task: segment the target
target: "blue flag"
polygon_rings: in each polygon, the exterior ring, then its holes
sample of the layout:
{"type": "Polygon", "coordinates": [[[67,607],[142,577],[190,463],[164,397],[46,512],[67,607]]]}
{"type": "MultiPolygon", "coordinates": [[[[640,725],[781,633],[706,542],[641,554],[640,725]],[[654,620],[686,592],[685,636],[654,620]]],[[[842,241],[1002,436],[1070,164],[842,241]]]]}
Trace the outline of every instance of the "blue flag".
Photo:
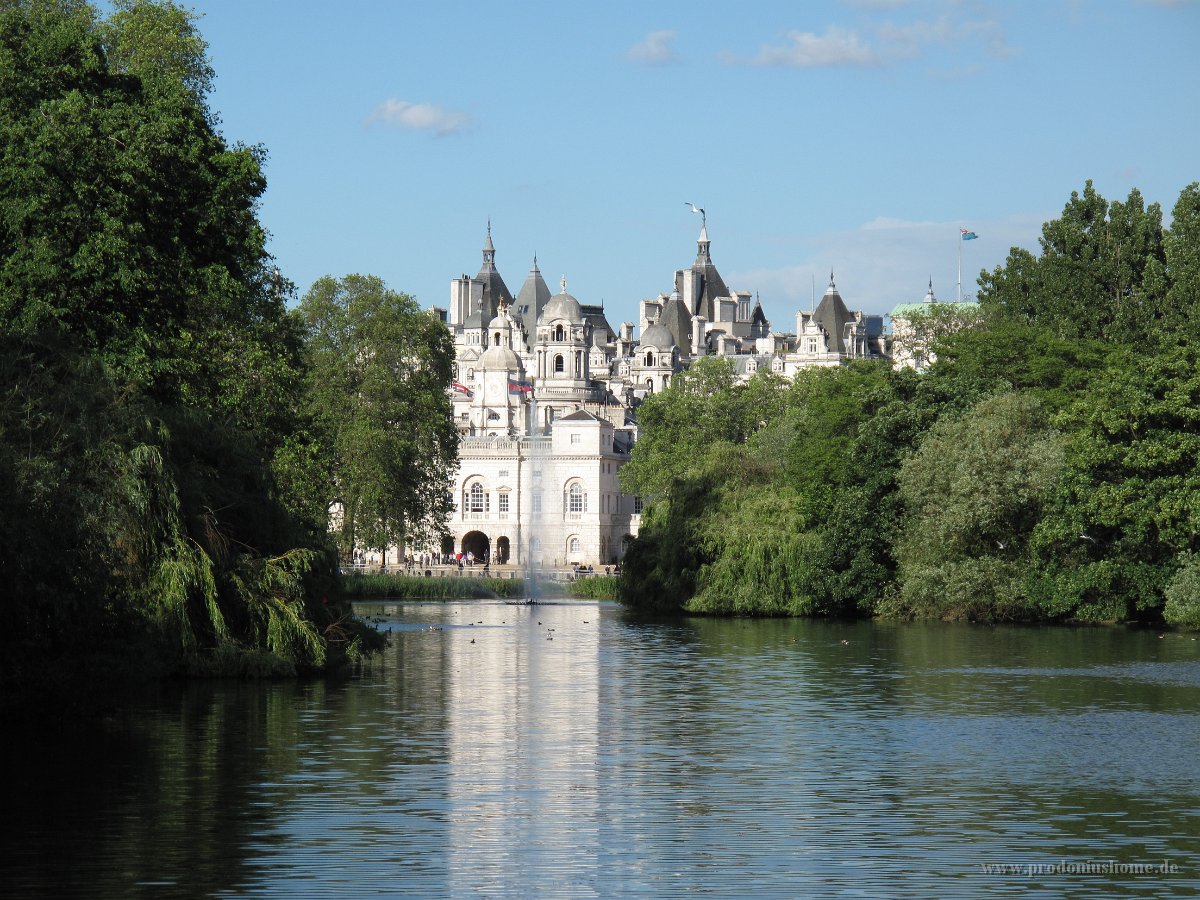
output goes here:
{"type": "Polygon", "coordinates": [[[972,240],[977,239],[977,235],[975,232],[968,230],[964,228],[960,228],[961,236],[961,240],[972,240]]]}

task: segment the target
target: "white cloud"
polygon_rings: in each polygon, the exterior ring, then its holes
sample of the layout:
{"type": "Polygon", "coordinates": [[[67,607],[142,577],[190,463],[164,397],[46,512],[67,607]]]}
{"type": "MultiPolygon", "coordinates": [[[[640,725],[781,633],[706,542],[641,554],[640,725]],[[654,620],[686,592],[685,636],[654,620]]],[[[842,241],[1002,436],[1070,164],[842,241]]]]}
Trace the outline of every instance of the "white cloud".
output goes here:
{"type": "MultiPolygon", "coordinates": [[[[854,4],[867,12],[857,31],[831,24],[823,35],[810,32],[794,31],[787,34],[788,43],[762,46],[757,56],[748,62],[758,65],[803,68],[849,66],[886,66],[923,57],[930,47],[960,48],[976,60],[985,56],[1003,60],[1020,52],[1008,44],[1004,29],[995,18],[968,18],[965,7],[950,2],[945,13],[935,18],[898,21],[881,19],[877,12],[895,9],[904,4],[891,3],[886,0],[864,0],[854,4]]],[[[746,62],[726,53],[723,60],[731,63],[746,62]]],[[[953,74],[960,76],[965,68],[960,64],[953,74]]],[[[977,12],[985,7],[971,7],[977,12]]]]}
{"type": "Polygon", "coordinates": [[[755,65],[792,67],[799,68],[847,66],[872,66],[879,61],[874,50],[862,42],[856,33],[836,26],[830,26],[824,35],[795,31],[788,34],[789,44],[782,46],[763,46],[753,61],[755,65]]]}
{"type": "Polygon", "coordinates": [[[444,137],[467,129],[471,123],[470,117],[465,113],[446,109],[432,104],[415,103],[390,97],[373,110],[366,120],[367,126],[379,122],[409,129],[433,131],[436,137],[444,137]]]}
{"type": "Polygon", "coordinates": [[[676,35],[676,31],[666,30],[662,30],[649,33],[644,40],[630,48],[625,57],[632,61],[650,65],[662,65],[677,62],[679,58],[673,44],[676,35]]]}
{"type": "Polygon", "coordinates": [[[901,8],[910,4],[911,0],[843,0],[844,5],[853,8],[876,11],[881,10],[892,10],[901,8]]]}
{"type": "Polygon", "coordinates": [[[1003,264],[1012,246],[1021,246],[1037,253],[1041,224],[1055,214],[1037,213],[996,220],[964,220],[960,222],[913,221],[884,217],[875,218],[856,229],[816,234],[805,239],[789,238],[790,242],[805,247],[798,262],[783,267],[728,272],[724,280],[732,289],[759,291],[765,311],[776,330],[793,331],[796,310],[809,308],[814,296],[818,303],[827,286],[831,267],[840,293],[850,309],[861,309],[870,314],[886,314],[898,303],[920,301],[931,278],[937,298],[950,301],[956,298],[960,226],[974,230],[979,238],[962,244],[962,287],[964,299],[975,295],[978,272],[1003,264]]]}

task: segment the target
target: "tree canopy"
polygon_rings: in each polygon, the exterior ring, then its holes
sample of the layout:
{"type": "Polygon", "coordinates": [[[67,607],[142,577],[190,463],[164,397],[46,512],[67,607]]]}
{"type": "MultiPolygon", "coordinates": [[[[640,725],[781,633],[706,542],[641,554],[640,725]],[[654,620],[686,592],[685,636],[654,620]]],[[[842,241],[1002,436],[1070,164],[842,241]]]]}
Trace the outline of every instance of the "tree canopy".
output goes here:
{"type": "Polygon", "coordinates": [[[147,667],[276,671],[323,666],[354,651],[356,637],[327,598],[335,568],[325,535],[291,513],[276,474],[276,457],[299,424],[303,365],[301,331],[285,311],[291,288],[272,265],[256,204],[265,187],[261,150],[227,144],[205,102],[212,71],[192,15],[171,2],[119,1],[107,19],[79,0],[3,0],[0,4],[0,462],[0,564],[8,626],[0,634],[0,679],[23,678],[42,667],[145,663],[147,667]]]}
{"type": "Polygon", "coordinates": [[[857,363],[831,370],[803,371],[750,405],[751,386],[739,383],[727,363],[702,361],[639,410],[640,438],[622,478],[626,487],[653,497],[623,572],[623,592],[632,605],[731,614],[873,615],[967,620],[1142,621],[1200,627],[1199,415],[1200,184],[1185,186],[1165,227],[1160,207],[1133,190],[1125,201],[1106,202],[1089,181],[1042,230],[1040,254],[1014,247],[1004,265],[981,274],[978,315],[932,317],[917,338],[930,363],[923,375],[857,363]]]}
{"type": "Polygon", "coordinates": [[[449,332],[439,320],[420,309],[412,297],[389,290],[377,276],[350,275],[338,280],[328,277],[318,280],[303,298],[296,315],[304,332],[308,370],[305,410],[312,424],[317,464],[308,470],[317,478],[312,494],[322,516],[334,503],[340,508],[342,551],[347,555],[356,543],[381,548],[406,539],[425,542],[442,531],[449,511],[449,477],[457,458],[458,438],[446,389],[451,380],[455,356],[449,332]]]}

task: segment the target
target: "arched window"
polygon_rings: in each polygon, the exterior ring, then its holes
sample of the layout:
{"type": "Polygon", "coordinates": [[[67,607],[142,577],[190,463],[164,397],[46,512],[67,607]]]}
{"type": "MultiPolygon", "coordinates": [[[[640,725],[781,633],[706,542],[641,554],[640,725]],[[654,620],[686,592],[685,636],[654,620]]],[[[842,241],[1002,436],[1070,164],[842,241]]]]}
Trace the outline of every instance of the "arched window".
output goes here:
{"type": "Polygon", "coordinates": [[[555,356],[554,361],[554,372],[559,373],[564,372],[565,368],[564,357],[560,354],[555,356]]]}
{"type": "Polygon", "coordinates": [[[495,332],[494,337],[493,346],[500,346],[501,339],[500,332],[495,332]]]}
{"type": "Polygon", "coordinates": [[[574,556],[580,555],[581,551],[581,542],[578,536],[571,536],[568,540],[567,550],[569,555],[574,556]]]}
{"type": "Polygon", "coordinates": [[[579,482],[574,482],[568,487],[567,498],[567,511],[572,514],[580,514],[586,511],[586,503],[587,497],[583,487],[579,482]]]}
{"type": "Polygon", "coordinates": [[[467,512],[476,513],[482,513],[488,511],[490,496],[485,490],[481,482],[475,481],[464,493],[464,505],[467,512]]]}
{"type": "Polygon", "coordinates": [[[558,342],[564,341],[565,337],[565,332],[563,326],[560,324],[555,327],[554,334],[554,340],[558,342]]]}
{"type": "Polygon", "coordinates": [[[653,393],[653,382],[652,378],[647,378],[645,384],[647,393],[653,393]]]}
{"type": "Polygon", "coordinates": [[[654,365],[654,356],[652,352],[647,352],[645,366],[649,367],[654,365]]]}

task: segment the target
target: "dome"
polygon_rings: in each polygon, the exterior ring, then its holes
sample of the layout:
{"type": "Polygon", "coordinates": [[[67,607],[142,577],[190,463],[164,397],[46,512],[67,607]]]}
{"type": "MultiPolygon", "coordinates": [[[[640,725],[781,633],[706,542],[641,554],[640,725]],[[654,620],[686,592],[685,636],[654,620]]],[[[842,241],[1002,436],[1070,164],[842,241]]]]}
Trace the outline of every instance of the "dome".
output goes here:
{"type": "Polygon", "coordinates": [[[489,349],[480,357],[477,364],[480,369],[491,371],[519,371],[523,368],[520,360],[516,353],[509,348],[496,346],[489,349]]]}
{"type": "Polygon", "coordinates": [[[586,321],[581,307],[578,300],[564,291],[550,299],[543,309],[538,319],[538,324],[546,324],[555,320],[565,320],[573,325],[582,325],[586,321]]]}
{"type": "Polygon", "coordinates": [[[659,322],[655,322],[645,330],[639,341],[639,346],[648,346],[663,350],[673,348],[677,346],[675,339],[670,330],[659,322]]]}

